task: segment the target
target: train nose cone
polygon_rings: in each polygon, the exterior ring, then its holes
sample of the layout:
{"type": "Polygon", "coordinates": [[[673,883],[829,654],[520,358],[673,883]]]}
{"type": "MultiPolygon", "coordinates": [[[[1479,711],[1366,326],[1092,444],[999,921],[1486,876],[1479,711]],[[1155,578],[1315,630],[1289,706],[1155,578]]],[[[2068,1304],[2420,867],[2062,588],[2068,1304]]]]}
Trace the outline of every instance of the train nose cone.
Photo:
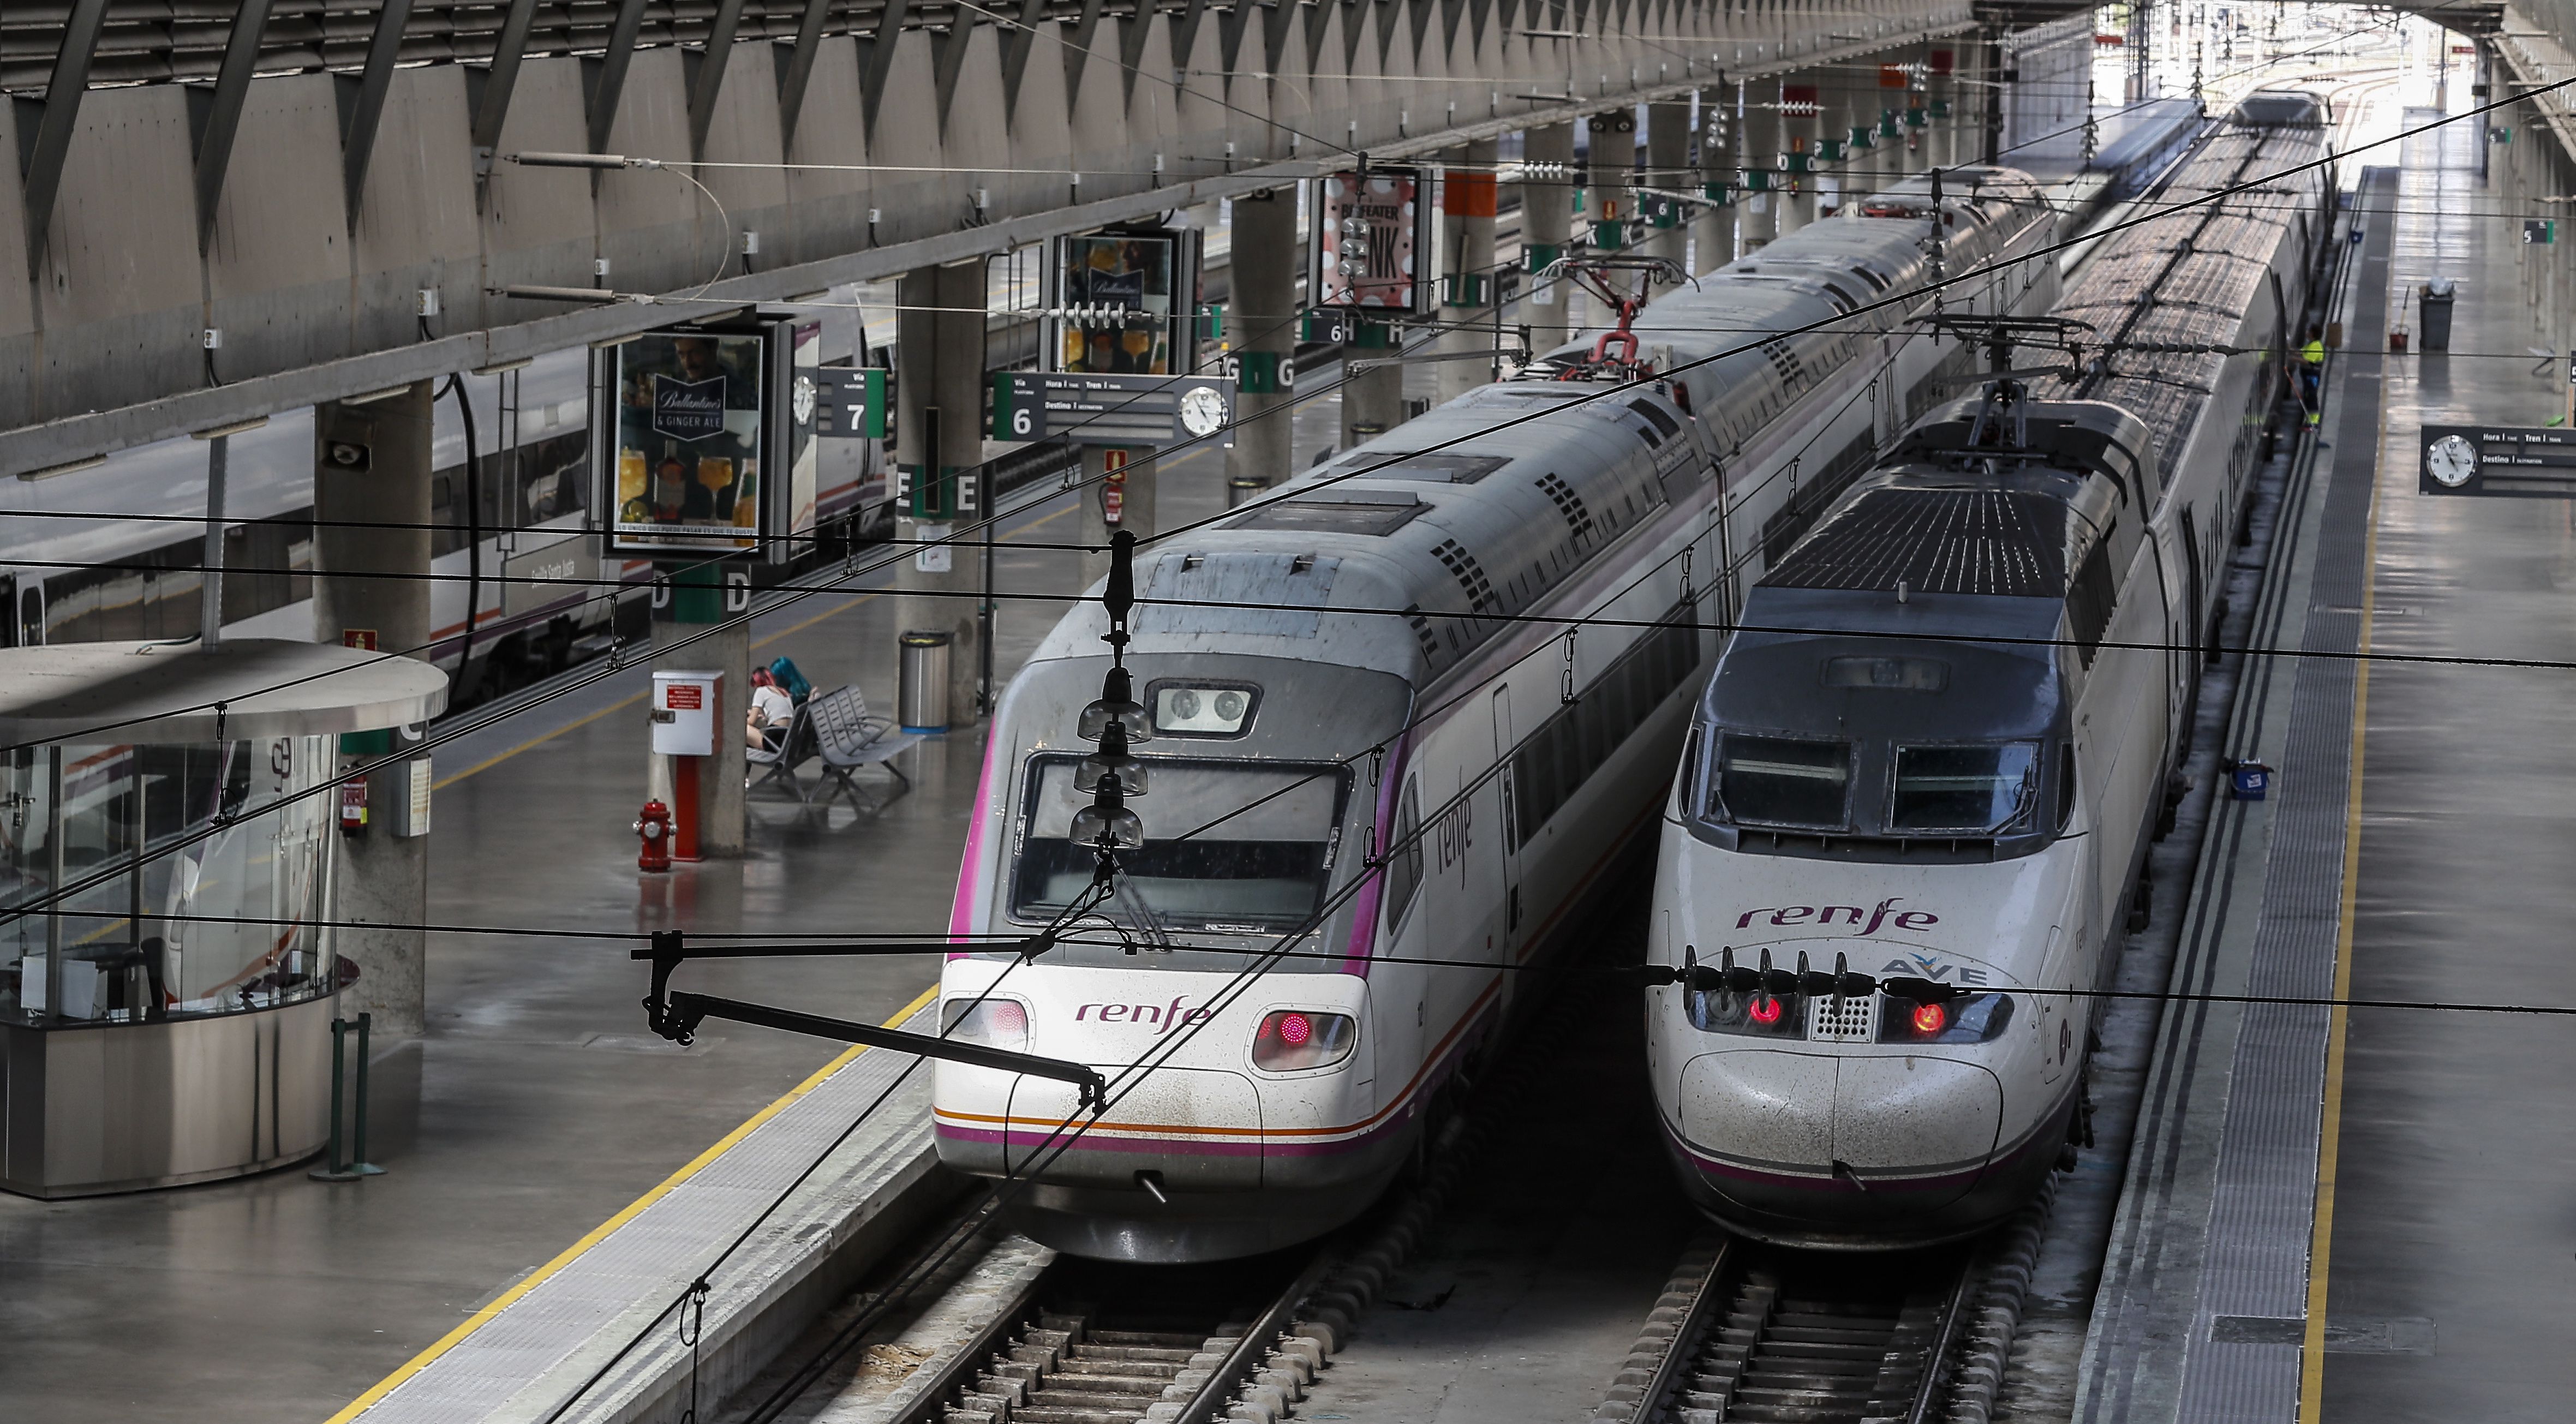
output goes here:
{"type": "Polygon", "coordinates": [[[1995,1153],[2002,1117],[2001,1083],[1982,1066],[1926,1056],[1834,1057],[1780,1050],[1733,1050],[1700,1055],[1685,1065],[1679,1117],[1694,1195],[1730,1225],[1776,1239],[1823,1245],[1895,1234],[1934,1237],[1947,1232],[1995,1153]]]}
{"type": "Polygon", "coordinates": [[[1834,1156],[1867,1182],[1875,1172],[1888,1173],[1932,1200],[1946,1201],[1967,1190],[1995,1147],[2003,1110],[1999,1080],[1984,1067],[1939,1058],[1909,1057],[1850,1058],[1841,1062],[1834,1098],[1834,1156]]]}
{"type": "Polygon", "coordinates": [[[1772,1050],[1738,1050],[1703,1054],[1686,1065],[1680,1115],[1685,1135],[1698,1144],[1725,1143],[1728,1155],[1750,1164],[1796,1171],[1824,1171],[1832,1159],[1836,1060],[1824,1056],[1772,1050]]]}

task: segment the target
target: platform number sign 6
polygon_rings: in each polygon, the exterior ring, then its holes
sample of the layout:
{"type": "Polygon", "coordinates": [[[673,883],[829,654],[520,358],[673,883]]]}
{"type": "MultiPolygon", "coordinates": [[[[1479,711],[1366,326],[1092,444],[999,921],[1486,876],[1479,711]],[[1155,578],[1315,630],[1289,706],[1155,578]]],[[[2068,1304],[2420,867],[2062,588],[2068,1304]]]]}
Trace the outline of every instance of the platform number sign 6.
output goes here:
{"type": "Polygon", "coordinates": [[[1023,440],[1033,438],[1035,413],[1027,404],[1016,404],[1010,414],[1010,426],[1011,438],[1023,440]]]}

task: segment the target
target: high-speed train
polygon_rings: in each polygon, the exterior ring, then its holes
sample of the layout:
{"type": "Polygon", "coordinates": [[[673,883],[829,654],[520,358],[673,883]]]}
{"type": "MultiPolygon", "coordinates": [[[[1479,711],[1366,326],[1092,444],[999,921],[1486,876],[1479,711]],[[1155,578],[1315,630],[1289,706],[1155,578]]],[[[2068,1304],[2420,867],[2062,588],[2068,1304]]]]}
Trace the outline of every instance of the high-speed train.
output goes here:
{"type": "MultiPolygon", "coordinates": [[[[469,656],[486,691],[559,670],[593,643],[603,648],[619,599],[596,581],[616,577],[632,588],[625,600],[640,614],[649,561],[602,566],[584,509],[592,497],[587,350],[553,352],[505,378],[464,376],[479,481],[467,480],[468,426],[454,387],[442,384],[433,406],[431,622],[435,663],[457,675],[469,656]]],[[[123,452],[99,466],[45,479],[0,482],[0,585],[10,613],[0,624],[0,645],[185,638],[199,628],[208,446],[183,437],[123,452]]],[[[314,448],[311,410],[298,407],[228,441],[223,629],[231,636],[311,639],[312,530],[314,448]]],[[[887,492],[875,441],[825,441],[817,513],[824,522],[850,519],[887,492]]]]}
{"type": "Polygon", "coordinates": [[[1921,1244],[1970,1234],[2011,1214],[2062,1158],[2081,1103],[2093,1001],[2051,992],[2106,984],[2188,733],[2202,642],[2270,419],[2282,394],[2333,197],[2329,174],[2291,169],[2324,155],[2326,112],[2313,96],[2282,91],[2249,97],[2187,157],[2163,199],[2173,202],[2278,174],[2255,191],[2112,236],[2056,310],[2088,326],[2079,373],[2022,386],[2008,379],[1928,413],[1758,582],[1698,704],[1661,833],[1649,952],[1659,964],[1845,971],[1935,981],[1961,997],[1786,996],[1677,985],[1648,992],[1649,1064],[1669,1153],[1697,1204],[1731,1229],[1794,1245],[1860,1249],[1921,1244]]]}
{"type": "Polygon", "coordinates": [[[1861,310],[1925,281],[1936,222],[1951,274],[1985,269],[1944,294],[1950,311],[2039,313],[2057,297],[2054,263],[2011,261],[2051,240],[2058,222],[2025,174],[1981,168],[1951,173],[1939,205],[1919,179],[1782,239],[1645,307],[1635,333],[1660,378],[1608,389],[1591,334],[1306,474],[1242,515],[1140,551],[1129,666],[1151,719],[1143,849],[1122,853],[1116,897],[1099,909],[1131,945],[1064,944],[1024,964],[967,938],[1036,932],[1090,882],[1090,852],[1071,841],[1080,714],[1104,686],[1106,614],[1090,603],[1067,615],[1011,684],[996,713],[959,877],[942,991],[948,1027],[970,1041],[1096,1066],[1113,1084],[1096,1122],[1064,1083],[945,1061],[934,1068],[937,1150],[952,1169],[1027,1181],[1021,1226],[1054,1247],[1094,1257],[1170,1261],[1252,1254],[1322,1233],[1362,1209],[1406,1163],[1503,1024],[1519,965],[1542,952],[1624,842],[1651,825],[1715,640],[1701,625],[1731,613],[1741,574],[1759,573],[1961,364],[1904,326],[1917,304],[1861,310]],[[1232,993],[1259,952],[1284,944],[1293,954],[1232,993]],[[1515,615],[1612,619],[1577,630],[1515,615]]]}

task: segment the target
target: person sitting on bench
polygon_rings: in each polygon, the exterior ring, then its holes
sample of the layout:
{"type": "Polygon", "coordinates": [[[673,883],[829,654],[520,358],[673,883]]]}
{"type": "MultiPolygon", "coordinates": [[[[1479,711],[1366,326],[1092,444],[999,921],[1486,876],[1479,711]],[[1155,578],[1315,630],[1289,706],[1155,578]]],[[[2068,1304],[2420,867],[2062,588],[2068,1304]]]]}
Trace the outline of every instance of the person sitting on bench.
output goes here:
{"type": "Polygon", "coordinates": [[[750,673],[751,693],[745,716],[745,733],[747,750],[775,752],[783,745],[794,711],[792,700],[766,668],[756,668],[750,673]]]}

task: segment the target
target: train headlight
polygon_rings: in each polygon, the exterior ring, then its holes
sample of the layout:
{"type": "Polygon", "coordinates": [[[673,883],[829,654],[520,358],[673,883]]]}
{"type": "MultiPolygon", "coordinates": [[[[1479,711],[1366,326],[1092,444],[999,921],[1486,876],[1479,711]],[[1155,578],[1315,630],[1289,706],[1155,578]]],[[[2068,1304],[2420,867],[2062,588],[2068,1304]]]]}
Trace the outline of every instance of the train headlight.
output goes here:
{"type": "Polygon", "coordinates": [[[961,1000],[944,1003],[942,1014],[947,1036],[953,1040],[1011,1051],[1025,1051],[1029,1042],[1029,1018],[1026,1006],[1016,1000],[1004,998],[987,998],[980,1001],[961,1000]]]}
{"type": "Polygon", "coordinates": [[[1796,994],[1775,994],[1759,988],[1740,992],[1726,989],[1688,991],[1684,1002],[1691,1025],[1704,1032],[1796,1038],[1802,1036],[1806,1017],[1805,998],[1796,994]]]}
{"type": "Polygon", "coordinates": [[[1253,1048],[1254,1066],[1270,1072],[1290,1072],[1327,1067],[1348,1057],[1356,1046],[1356,1020],[1344,1015],[1302,1010],[1275,1010],[1266,1015],[1259,1026],[1253,1048]]]}
{"type": "Polygon", "coordinates": [[[1881,1017],[1879,1040],[1890,1043],[1918,1043],[1969,1044],[1987,1042],[1999,1037],[2011,1023],[2014,1003],[2009,996],[1998,994],[1971,994],[1939,1002],[1914,1000],[1888,995],[1887,1010],[1881,1017]]]}
{"type": "Polygon", "coordinates": [[[1154,725],[1159,732],[1172,735],[1204,737],[1235,737],[1245,732],[1257,699],[1257,689],[1246,686],[1224,686],[1157,684],[1151,689],[1154,725]]]}

